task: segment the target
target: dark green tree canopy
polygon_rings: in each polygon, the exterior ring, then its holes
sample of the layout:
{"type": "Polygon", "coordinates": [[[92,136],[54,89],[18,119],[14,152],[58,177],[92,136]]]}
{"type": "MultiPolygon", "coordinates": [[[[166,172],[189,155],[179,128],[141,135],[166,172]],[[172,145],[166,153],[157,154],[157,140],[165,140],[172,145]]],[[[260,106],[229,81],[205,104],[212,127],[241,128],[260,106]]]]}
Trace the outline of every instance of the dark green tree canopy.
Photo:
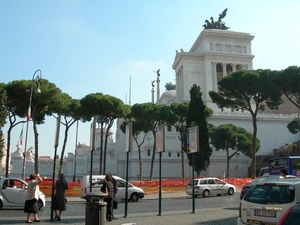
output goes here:
{"type": "Polygon", "coordinates": [[[295,118],[289,123],[288,123],[287,127],[289,131],[293,134],[296,134],[300,132],[300,122],[299,118],[295,118]]]}
{"type": "Polygon", "coordinates": [[[7,98],[6,92],[3,84],[0,84],[0,159],[2,158],[3,154],[2,149],[4,145],[4,142],[2,129],[6,122],[6,120],[8,113],[6,106],[7,98]]]}
{"type": "Polygon", "coordinates": [[[281,71],[277,74],[276,80],[275,80],[277,84],[281,89],[284,95],[299,109],[300,109],[300,67],[295,66],[291,66],[281,71]]]}
{"type": "Polygon", "coordinates": [[[176,85],[171,83],[171,82],[167,83],[166,82],[165,88],[167,91],[174,90],[176,90],[176,85]]]}
{"type": "Polygon", "coordinates": [[[89,121],[90,120],[95,116],[103,116],[108,117],[112,119],[121,118],[125,117],[129,112],[130,108],[129,107],[125,107],[124,103],[119,99],[115,97],[108,95],[104,95],[101,93],[93,93],[87,95],[80,100],[81,105],[83,110],[84,110],[84,115],[88,118],[84,118],[89,121]]]}
{"type": "MultiPolygon", "coordinates": [[[[226,150],[226,148],[234,150],[235,149],[241,152],[245,155],[251,158],[252,158],[251,148],[252,144],[252,133],[249,132],[243,128],[235,126],[236,125],[231,124],[227,124],[221,125],[217,127],[211,124],[210,127],[209,131],[210,143],[214,146],[217,151],[222,150],[226,150]]],[[[256,151],[258,151],[260,147],[260,140],[256,138],[256,151]]]]}
{"type": "MultiPolygon", "coordinates": [[[[205,106],[203,103],[202,96],[202,92],[200,91],[200,87],[194,84],[190,90],[190,97],[191,99],[189,105],[189,110],[187,120],[187,127],[191,127],[193,123],[196,123],[199,127],[199,152],[192,154],[195,154],[195,171],[199,174],[202,170],[206,170],[207,167],[210,163],[210,157],[212,153],[212,150],[209,144],[208,129],[205,112],[205,106]]],[[[190,160],[190,155],[188,155],[188,156],[190,160]]]]}
{"type": "Polygon", "coordinates": [[[276,76],[278,72],[269,70],[243,70],[234,72],[222,78],[218,83],[219,92],[210,91],[209,94],[213,102],[216,103],[219,108],[230,108],[233,110],[238,110],[249,111],[252,117],[253,130],[252,147],[252,154],[251,177],[255,178],[255,170],[256,162],[255,155],[256,151],[257,123],[257,115],[259,110],[264,110],[266,106],[272,109],[277,109],[279,105],[283,103],[282,93],[279,87],[275,81],[276,76]]]}
{"type": "Polygon", "coordinates": [[[277,72],[269,70],[258,70],[254,71],[249,70],[245,71],[238,71],[224,77],[218,82],[219,92],[211,91],[209,93],[210,97],[212,98],[213,102],[217,104],[219,108],[233,108],[235,111],[240,109],[254,113],[258,110],[264,110],[266,105],[267,106],[272,109],[277,109],[278,106],[283,103],[282,93],[278,86],[274,81],[274,78],[277,72]]]}

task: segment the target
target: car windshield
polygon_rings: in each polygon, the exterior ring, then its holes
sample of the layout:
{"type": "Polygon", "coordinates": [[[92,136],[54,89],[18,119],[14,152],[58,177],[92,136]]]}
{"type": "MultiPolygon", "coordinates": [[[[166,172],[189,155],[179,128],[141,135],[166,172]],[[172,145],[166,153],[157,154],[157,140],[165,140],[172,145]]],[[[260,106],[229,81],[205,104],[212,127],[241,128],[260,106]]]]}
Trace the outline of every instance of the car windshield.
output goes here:
{"type": "Polygon", "coordinates": [[[295,187],[291,185],[284,185],[270,184],[267,184],[263,185],[252,185],[244,198],[245,201],[262,204],[281,204],[293,202],[295,194],[295,187]]]}

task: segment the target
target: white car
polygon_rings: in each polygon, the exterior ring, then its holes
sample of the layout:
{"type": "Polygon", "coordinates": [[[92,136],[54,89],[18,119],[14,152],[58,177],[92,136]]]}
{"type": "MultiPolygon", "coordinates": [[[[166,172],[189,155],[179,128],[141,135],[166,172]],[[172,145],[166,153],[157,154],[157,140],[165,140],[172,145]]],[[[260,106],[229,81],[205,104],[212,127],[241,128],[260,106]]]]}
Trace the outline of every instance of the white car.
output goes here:
{"type": "Polygon", "coordinates": [[[263,179],[256,182],[255,184],[251,185],[249,189],[243,198],[240,203],[239,212],[239,217],[237,220],[237,225],[250,224],[261,224],[276,225],[283,216],[288,209],[296,205],[300,200],[300,180],[298,179],[288,178],[290,179],[263,179]]]}
{"type": "Polygon", "coordinates": [[[229,184],[220,179],[212,177],[208,177],[210,178],[204,178],[191,180],[188,185],[187,184],[186,191],[187,195],[193,195],[193,187],[194,189],[195,197],[197,197],[202,194],[203,197],[207,197],[210,195],[218,195],[224,194],[233,195],[236,190],[235,186],[231,184],[229,184]]]}
{"type": "MultiPolygon", "coordinates": [[[[0,178],[0,209],[3,207],[24,207],[27,190],[27,182],[21,179],[15,178],[0,178]]],[[[42,192],[40,192],[38,202],[38,208],[40,209],[46,205],[45,196],[42,192]]]]}
{"type": "MultiPolygon", "coordinates": [[[[128,182],[128,199],[132,202],[138,202],[138,200],[144,198],[144,193],[143,189],[139,188],[128,182]]],[[[114,199],[118,199],[123,200],[125,199],[126,191],[126,180],[123,179],[117,176],[113,175],[113,176],[117,183],[117,192],[114,199]]],[[[81,198],[85,198],[86,194],[90,192],[90,180],[89,175],[83,176],[83,177],[81,181],[81,198]]],[[[92,175],[92,183],[95,185],[92,185],[92,192],[100,192],[101,190],[102,184],[95,184],[99,181],[103,180],[105,177],[105,175],[92,175]]]]}

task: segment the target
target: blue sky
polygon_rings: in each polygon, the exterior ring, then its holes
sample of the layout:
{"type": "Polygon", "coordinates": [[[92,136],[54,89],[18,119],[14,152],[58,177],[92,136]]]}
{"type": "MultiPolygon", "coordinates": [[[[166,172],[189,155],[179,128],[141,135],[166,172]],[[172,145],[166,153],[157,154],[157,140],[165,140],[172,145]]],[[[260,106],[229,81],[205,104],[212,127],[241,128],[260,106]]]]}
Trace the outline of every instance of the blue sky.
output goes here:
{"type": "MultiPolygon", "coordinates": [[[[156,80],[156,75],[153,71],[160,69],[161,93],[163,92],[165,84],[169,82],[175,83],[175,74],[172,68],[176,50],[188,51],[203,29],[204,21],[212,16],[216,19],[224,9],[228,8],[227,15],[223,20],[232,31],[245,32],[255,36],[252,42],[252,54],[256,56],[253,61],[254,70],[258,68],[280,70],[292,65],[299,65],[299,54],[300,50],[299,39],[300,34],[299,25],[299,16],[300,2],[296,0],[281,1],[277,0],[233,0],[229,1],[215,0],[208,1],[192,0],[117,0],[113,1],[95,0],[27,0],[0,0],[0,7],[0,81],[5,83],[15,80],[26,79],[30,80],[37,69],[41,69],[44,78],[55,84],[64,92],[76,99],[80,99],[90,93],[101,92],[118,98],[129,104],[129,85],[131,76],[131,105],[151,101],[151,81],[156,80]]],[[[39,156],[45,155],[53,156],[55,130],[56,122],[52,117],[47,117],[44,125],[38,126],[39,136],[39,156]]],[[[89,124],[80,123],[78,141],[89,145],[89,124]]],[[[66,152],[74,152],[75,146],[75,124],[70,131],[66,152]]],[[[22,125],[13,129],[11,150],[15,151],[22,125]]],[[[33,130],[29,128],[27,148],[34,146],[33,130]]],[[[58,149],[59,155],[62,142],[62,137],[58,149]]],[[[6,135],[7,126],[3,130],[6,135]]]]}

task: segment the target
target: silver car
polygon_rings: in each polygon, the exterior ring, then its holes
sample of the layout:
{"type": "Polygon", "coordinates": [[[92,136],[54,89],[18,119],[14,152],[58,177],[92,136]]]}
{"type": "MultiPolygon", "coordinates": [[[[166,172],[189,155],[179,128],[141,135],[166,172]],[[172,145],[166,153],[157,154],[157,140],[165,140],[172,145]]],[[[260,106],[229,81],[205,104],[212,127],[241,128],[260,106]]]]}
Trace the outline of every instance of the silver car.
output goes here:
{"type": "MultiPolygon", "coordinates": [[[[15,178],[0,178],[0,209],[3,207],[24,207],[27,190],[27,182],[21,179],[15,178]]],[[[38,208],[40,209],[45,206],[46,202],[45,201],[45,196],[41,191],[39,196],[38,203],[38,208]]]]}
{"type": "Polygon", "coordinates": [[[292,178],[288,179],[282,179],[278,178],[278,179],[267,180],[263,179],[258,181],[252,185],[250,187],[246,194],[243,198],[240,203],[239,210],[239,216],[237,220],[237,225],[250,224],[260,224],[277,225],[278,223],[284,216],[287,211],[288,210],[295,205],[300,202],[300,180],[292,178]]]}
{"type": "Polygon", "coordinates": [[[216,195],[221,196],[219,195],[224,194],[233,195],[236,190],[235,186],[231,184],[229,184],[220,179],[214,177],[210,177],[208,178],[204,178],[191,180],[188,185],[187,184],[186,191],[187,195],[193,195],[193,187],[194,189],[195,197],[197,197],[201,195],[204,197],[208,197],[210,195],[216,195]]]}

